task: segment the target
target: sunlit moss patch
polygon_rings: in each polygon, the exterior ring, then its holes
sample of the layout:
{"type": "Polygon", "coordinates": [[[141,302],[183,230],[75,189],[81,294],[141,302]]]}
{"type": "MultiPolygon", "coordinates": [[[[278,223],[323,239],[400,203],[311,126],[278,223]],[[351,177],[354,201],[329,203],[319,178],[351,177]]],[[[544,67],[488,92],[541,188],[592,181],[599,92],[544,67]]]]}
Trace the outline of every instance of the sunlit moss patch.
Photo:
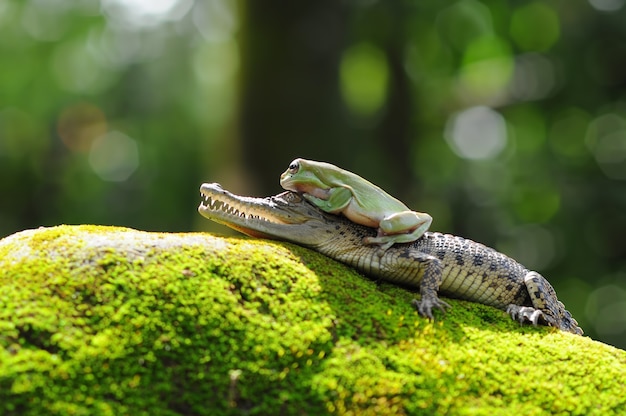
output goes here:
{"type": "Polygon", "coordinates": [[[620,414],[626,411],[626,353],[598,342],[548,328],[521,327],[498,309],[450,299],[453,309],[432,323],[418,316],[409,303],[415,294],[390,284],[376,283],[317,253],[289,244],[239,238],[224,238],[206,234],[172,234],[150,233],[121,228],[89,226],[63,226],[22,232],[0,240],[0,412],[4,415],[64,414],[169,414],[476,414],[620,414]]]}

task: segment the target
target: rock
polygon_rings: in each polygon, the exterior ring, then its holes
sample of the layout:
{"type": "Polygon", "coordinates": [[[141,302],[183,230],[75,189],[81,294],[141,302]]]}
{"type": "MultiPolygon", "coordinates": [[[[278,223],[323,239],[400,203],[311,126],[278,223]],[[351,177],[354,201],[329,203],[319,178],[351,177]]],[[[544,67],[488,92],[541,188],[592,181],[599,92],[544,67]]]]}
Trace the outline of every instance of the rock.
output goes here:
{"type": "Polygon", "coordinates": [[[626,413],[626,352],[593,340],[544,327],[522,327],[501,311],[481,304],[450,300],[452,309],[432,322],[419,317],[409,304],[414,294],[397,286],[372,282],[355,271],[318,253],[287,243],[195,233],[179,234],[143,232],[124,228],[93,226],[61,226],[20,232],[0,240],[0,414],[5,415],[74,414],[81,415],[160,414],[318,414],[351,412],[361,414],[521,414],[614,415],[626,413]]]}

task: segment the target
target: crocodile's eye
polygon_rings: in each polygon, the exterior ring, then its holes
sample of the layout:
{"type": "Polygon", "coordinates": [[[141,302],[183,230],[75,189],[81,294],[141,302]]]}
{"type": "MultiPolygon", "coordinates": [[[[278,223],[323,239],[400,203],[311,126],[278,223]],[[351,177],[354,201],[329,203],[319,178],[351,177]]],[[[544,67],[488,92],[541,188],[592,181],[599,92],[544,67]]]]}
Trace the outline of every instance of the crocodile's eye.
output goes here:
{"type": "Polygon", "coordinates": [[[298,161],[293,161],[289,166],[289,170],[295,173],[296,172],[299,170],[299,166],[300,166],[298,161]]]}

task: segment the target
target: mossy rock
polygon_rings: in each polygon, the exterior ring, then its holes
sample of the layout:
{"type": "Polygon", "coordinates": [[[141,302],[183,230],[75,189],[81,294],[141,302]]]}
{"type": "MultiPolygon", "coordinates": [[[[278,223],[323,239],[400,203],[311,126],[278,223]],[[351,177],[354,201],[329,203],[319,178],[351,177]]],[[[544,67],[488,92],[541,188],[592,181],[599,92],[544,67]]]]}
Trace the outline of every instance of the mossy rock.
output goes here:
{"type": "Polygon", "coordinates": [[[468,302],[450,300],[453,309],[433,322],[420,318],[409,303],[415,294],[395,286],[369,280],[351,269],[314,252],[287,243],[199,234],[148,233],[122,228],[91,226],[63,226],[19,232],[0,241],[0,415],[74,414],[79,415],[359,414],[466,415],[614,415],[626,413],[626,352],[586,338],[543,327],[522,327],[498,309],[468,302]]]}

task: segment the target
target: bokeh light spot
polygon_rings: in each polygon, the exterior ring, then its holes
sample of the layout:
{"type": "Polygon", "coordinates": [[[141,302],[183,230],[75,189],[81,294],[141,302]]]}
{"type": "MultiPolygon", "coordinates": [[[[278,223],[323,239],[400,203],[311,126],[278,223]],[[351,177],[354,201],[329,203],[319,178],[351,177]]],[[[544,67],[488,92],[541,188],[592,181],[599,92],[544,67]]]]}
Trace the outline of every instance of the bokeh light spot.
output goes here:
{"type": "Polygon", "coordinates": [[[203,93],[197,96],[195,100],[190,96],[187,101],[199,121],[212,123],[222,123],[231,118],[236,110],[236,90],[235,85],[237,80],[236,76],[240,65],[236,42],[232,40],[227,42],[211,43],[197,50],[193,57],[192,66],[197,84],[203,93]],[[207,111],[208,107],[212,111],[207,111]]]}
{"type": "Polygon", "coordinates": [[[224,0],[204,0],[206,1],[196,2],[192,11],[192,19],[195,26],[204,39],[210,42],[217,43],[231,40],[237,27],[237,11],[235,7],[236,3],[224,0]]]}
{"type": "Polygon", "coordinates": [[[59,117],[57,125],[57,131],[62,141],[67,148],[73,151],[85,153],[88,152],[94,139],[104,134],[107,129],[107,124],[104,113],[97,107],[89,103],[81,103],[65,108],[59,117]]]}
{"type": "Polygon", "coordinates": [[[597,10],[605,12],[612,12],[616,11],[620,9],[624,6],[625,0],[589,0],[590,5],[597,10]]]}
{"type": "Polygon", "coordinates": [[[619,115],[611,113],[603,115],[595,119],[589,126],[586,138],[587,145],[593,154],[598,164],[606,176],[612,179],[622,180],[626,180],[626,120],[619,115]]]}
{"type": "Polygon", "coordinates": [[[500,94],[508,86],[513,74],[514,66],[511,52],[508,43],[495,36],[486,36],[476,40],[469,45],[465,52],[463,63],[459,76],[460,92],[469,101],[489,101],[500,94]]]}
{"type": "Polygon", "coordinates": [[[544,115],[541,111],[534,106],[528,105],[516,105],[507,110],[506,118],[512,132],[512,139],[515,144],[515,148],[519,155],[533,155],[540,151],[544,145],[546,140],[546,129],[544,115]]]}
{"type": "Polygon", "coordinates": [[[89,52],[88,42],[81,40],[76,40],[59,44],[55,50],[52,63],[52,71],[58,85],[64,90],[75,93],[83,93],[94,94],[102,91],[114,82],[115,76],[108,69],[103,67],[103,63],[100,57],[89,52]]]}
{"type": "Polygon", "coordinates": [[[476,39],[493,33],[493,21],[491,13],[488,7],[484,4],[475,0],[462,0],[456,2],[452,5],[441,12],[437,17],[437,25],[443,37],[450,41],[458,50],[462,51],[466,49],[469,43],[476,39]]]}
{"type": "Polygon", "coordinates": [[[552,219],[560,209],[561,203],[561,196],[558,188],[549,182],[548,178],[542,182],[518,185],[514,191],[513,197],[514,203],[513,207],[516,214],[522,223],[545,223],[552,219]]]}
{"type": "Polygon", "coordinates": [[[119,182],[127,180],[139,166],[139,154],[137,144],[135,140],[118,131],[111,131],[95,139],[92,145],[89,155],[89,163],[96,174],[102,179],[106,181],[119,182]]]}
{"type": "Polygon", "coordinates": [[[524,5],[518,9],[512,14],[510,32],[512,37],[520,48],[527,51],[545,51],[552,47],[558,40],[560,36],[560,23],[559,18],[555,11],[548,5],[542,2],[535,2],[524,5]]]}
{"type": "Polygon", "coordinates": [[[555,87],[556,83],[556,76],[554,67],[551,61],[543,55],[536,53],[528,53],[516,57],[514,74],[510,89],[511,96],[517,100],[524,101],[539,100],[549,95],[555,87]]]}
{"type": "Polygon", "coordinates": [[[468,159],[487,159],[495,157],[506,147],[507,139],[506,123],[502,115],[488,107],[479,106],[470,108],[454,115],[449,119],[446,127],[445,136],[451,148],[458,156],[468,159]]]}
{"type": "Polygon", "coordinates": [[[514,228],[506,239],[498,243],[497,249],[507,254],[521,263],[526,267],[533,270],[542,270],[548,267],[554,260],[556,256],[556,242],[553,233],[548,229],[542,226],[535,224],[530,224],[514,228]]]}
{"type": "Polygon", "coordinates": [[[594,325],[594,329],[601,335],[614,335],[626,332],[626,291],[624,288],[614,284],[609,284],[598,288],[589,294],[586,306],[586,312],[588,320],[594,325]]]}
{"type": "Polygon", "coordinates": [[[70,7],[68,2],[34,0],[34,1],[25,2],[21,18],[21,23],[23,28],[32,38],[47,42],[51,42],[59,40],[64,33],[67,27],[68,11],[70,7]]]}
{"type": "Polygon", "coordinates": [[[565,110],[558,115],[551,127],[549,134],[549,143],[556,154],[565,159],[577,163],[582,162],[588,157],[589,153],[585,145],[585,134],[588,129],[590,118],[588,113],[576,107],[572,107],[565,110]]]}
{"type": "Polygon", "coordinates": [[[380,49],[368,43],[362,43],[351,47],[344,52],[340,66],[341,90],[345,102],[353,113],[363,116],[370,116],[382,107],[386,99],[389,74],[385,55],[380,49]]]}
{"type": "Polygon", "coordinates": [[[165,21],[174,21],[179,20],[187,14],[193,4],[193,0],[102,0],[102,10],[109,20],[130,29],[139,29],[143,27],[156,25],[165,21]]]}

